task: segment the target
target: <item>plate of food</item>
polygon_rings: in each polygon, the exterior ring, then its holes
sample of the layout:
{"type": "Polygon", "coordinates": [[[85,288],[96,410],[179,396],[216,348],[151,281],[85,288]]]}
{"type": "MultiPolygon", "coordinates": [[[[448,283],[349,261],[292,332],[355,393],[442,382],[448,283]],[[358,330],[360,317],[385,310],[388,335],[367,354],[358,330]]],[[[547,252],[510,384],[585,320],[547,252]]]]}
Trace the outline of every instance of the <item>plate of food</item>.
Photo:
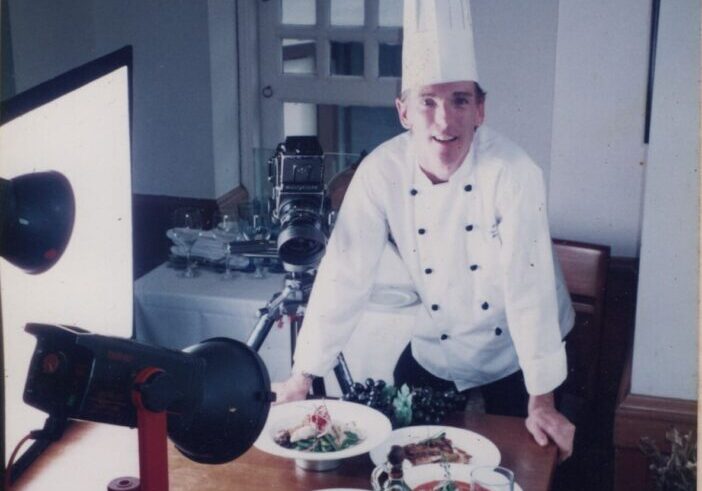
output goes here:
{"type": "MultiPolygon", "coordinates": [[[[461,491],[478,491],[482,488],[475,484],[471,485],[472,479],[471,473],[476,467],[472,465],[458,464],[429,464],[408,468],[404,472],[403,477],[408,486],[415,491],[442,491],[446,490],[461,491]]],[[[522,491],[522,488],[514,482],[513,491],[522,491]]]]}
{"type": "Polygon", "coordinates": [[[363,454],[383,443],[392,431],[390,420],[379,411],[357,403],[335,400],[309,400],[286,403],[272,406],[266,423],[258,439],[254,444],[258,449],[277,456],[294,459],[300,467],[313,470],[327,470],[338,466],[343,459],[363,454]]]}
{"type": "Polygon", "coordinates": [[[414,466],[444,462],[459,464],[484,465],[499,465],[501,458],[500,451],[494,443],[482,435],[465,429],[447,426],[429,425],[407,427],[395,430],[390,435],[383,443],[370,452],[370,457],[375,465],[380,465],[386,462],[388,453],[392,445],[399,445],[403,447],[407,466],[414,466]]]}

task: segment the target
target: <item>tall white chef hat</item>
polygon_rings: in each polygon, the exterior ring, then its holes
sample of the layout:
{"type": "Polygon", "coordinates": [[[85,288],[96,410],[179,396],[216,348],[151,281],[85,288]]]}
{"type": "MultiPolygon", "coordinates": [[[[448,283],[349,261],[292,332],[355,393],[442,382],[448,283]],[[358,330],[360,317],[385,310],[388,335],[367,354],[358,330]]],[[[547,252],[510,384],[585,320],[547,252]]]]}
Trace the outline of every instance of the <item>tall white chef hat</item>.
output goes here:
{"type": "Polygon", "coordinates": [[[475,59],[470,0],[404,0],[402,91],[415,87],[439,83],[459,81],[479,81],[475,59]]]}

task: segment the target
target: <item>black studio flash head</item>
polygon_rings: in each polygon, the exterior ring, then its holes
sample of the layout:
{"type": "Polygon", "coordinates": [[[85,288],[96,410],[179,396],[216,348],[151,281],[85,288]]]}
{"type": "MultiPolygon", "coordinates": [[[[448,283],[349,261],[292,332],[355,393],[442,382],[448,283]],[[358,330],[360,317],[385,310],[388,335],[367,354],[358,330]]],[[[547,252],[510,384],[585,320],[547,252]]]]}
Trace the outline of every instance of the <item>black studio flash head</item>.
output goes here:
{"type": "Polygon", "coordinates": [[[168,435],[178,449],[188,458],[201,463],[216,464],[231,461],[247,451],[263,429],[274,394],[270,390],[268,373],[260,357],[243,343],[227,338],[212,338],[180,351],[142,344],[128,339],[94,334],[76,327],[31,323],[24,329],[38,339],[30,365],[24,392],[24,402],[57,418],[92,421],[128,427],[137,427],[137,410],[132,400],[136,389],[145,409],[156,412],[166,411],[168,435]],[[142,373],[151,373],[147,380],[140,380],[142,373]]]}
{"type": "Polygon", "coordinates": [[[0,179],[0,255],[19,268],[30,274],[42,273],[50,268],[60,259],[68,244],[72,232],[75,214],[75,204],[74,195],[70,184],[66,177],[54,171],[24,174],[9,180],[0,179]]]}

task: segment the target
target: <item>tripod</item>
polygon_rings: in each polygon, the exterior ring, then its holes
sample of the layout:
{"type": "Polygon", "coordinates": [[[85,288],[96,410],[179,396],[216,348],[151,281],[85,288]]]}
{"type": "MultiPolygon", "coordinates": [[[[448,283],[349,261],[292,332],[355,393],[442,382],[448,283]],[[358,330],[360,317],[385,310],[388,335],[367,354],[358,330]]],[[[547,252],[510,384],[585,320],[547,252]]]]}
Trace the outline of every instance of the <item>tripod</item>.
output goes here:
{"type": "MultiPolygon", "coordinates": [[[[285,272],[284,287],[282,291],[275,294],[264,308],[259,309],[259,318],[247,341],[247,345],[256,351],[260,349],[271,329],[276,322],[285,316],[289,317],[290,321],[291,349],[291,354],[294,354],[298,335],[314,279],[314,274],[285,272]]],[[[342,353],[339,353],[334,371],[336,377],[343,394],[347,393],[354,383],[342,353]]],[[[312,386],[313,394],[322,396],[326,395],[323,379],[315,378],[312,386]]]]}

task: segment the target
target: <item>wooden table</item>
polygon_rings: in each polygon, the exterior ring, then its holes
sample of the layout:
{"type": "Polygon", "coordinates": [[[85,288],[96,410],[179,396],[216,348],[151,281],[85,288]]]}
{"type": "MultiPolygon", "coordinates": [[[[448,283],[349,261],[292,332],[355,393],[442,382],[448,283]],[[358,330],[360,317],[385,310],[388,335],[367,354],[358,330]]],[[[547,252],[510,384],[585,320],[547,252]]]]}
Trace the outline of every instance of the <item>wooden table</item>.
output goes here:
{"type": "MultiPolygon", "coordinates": [[[[19,480],[13,491],[45,491],[60,490],[83,491],[103,491],[111,479],[122,476],[138,476],[137,439],[136,430],[90,423],[76,423],[67,432],[63,439],[51,447],[19,480]]],[[[203,465],[188,460],[169,443],[169,465],[170,491],[293,490],[311,490],[339,487],[370,489],[369,478],[373,465],[367,454],[344,462],[337,470],[321,473],[305,471],[296,467],[293,461],[269,455],[253,448],[237,460],[223,465],[203,465]]],[[[517,481],[525,491],[547,491],[550,487],[557,460],[556,446],[539,447],[525,429],[523,419],[467,413],[457,415],[448,422],[453,425],[464,427],[484,435],[495,443],[502,453],[502,464],[515,472],[517,481]]]]}

